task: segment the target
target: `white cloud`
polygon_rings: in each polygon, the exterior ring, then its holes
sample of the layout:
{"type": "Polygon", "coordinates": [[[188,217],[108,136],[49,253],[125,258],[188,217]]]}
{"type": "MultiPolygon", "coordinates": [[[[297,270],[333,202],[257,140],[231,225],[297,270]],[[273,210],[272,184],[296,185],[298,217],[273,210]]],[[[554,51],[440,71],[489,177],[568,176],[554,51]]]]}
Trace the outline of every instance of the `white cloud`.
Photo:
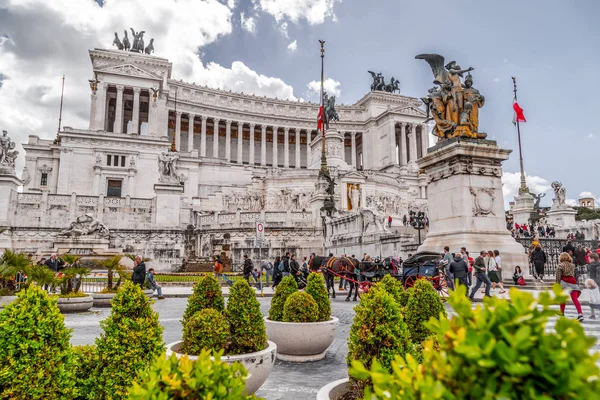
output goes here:
{"type": "Polygon", "coordinates": [[[566,199],[565,202],[565,204],[571,207],[577,207],[578,205],[578,204],[577,200],[573,199],[566,199]]]}
{"type": "Polygon", "coordinates": [[[289,38],[288,31],[288,23],[286,22],[282,22],[279,26],[279,28],[278,28],[281,33],[285,38],[289,38]]]}
{"type": "Polygon", "coordinates": [[[256,22],[254,16],[246,17],[243,11],[240,15],[241,23],[242,28],[247,31],[251,33],[256,33],[256,22]]]}
{"type": "Polygon", "coordinates": [[[579,194],[579,198],[594,198],[595,200],[595,197],[593,193],[588,191],[583,191],[579,194]]]}
{"type": "Polygon", "coordinates": [[[312,25],[324,23],[327,17],[335,21],[334,7],[335,3],[342,0],[289,0],[285,1],[279,0],[258,0],[261,9],[267,13],[272,15],[278,22],[286,18],[295,23],[303,19],[312,25]]]}
{"type": "MultiPolygon", "coordinates": [[[[20,145],[30,134],[52,139],[56,133],[60,97],[61,75],[66,74],[63,126],[87,127],[89,120],[90,93],[87,80],[93,77],[87,50],[95,47],[113,49],[114,31],[122,38],[124,29],[144,30],[146,44],[154,37],[155,56],[168,58],[173,64],[172,77],[210,86],[287,99],[295,99],[292,87],[279,79],[262,75],[248,68],[244,63],[236,61],[228,68],[212,63],[204,64],[199,56],[199,49],[232,32],[232,1],[203,0],[155,0],[105,1],[101,7],[95,1],[67,0],[1,0],[5,15],[0,42],[0,128],[8,131],[11,138],[20,145]]],[[[22,167],[24,159],[22,150],[17,162],[18,168],[22,167]]]]}
{"type": "Polygon", "coordinates": [[[297,49],[297,40],[292,41],[287,47],[287,49],[291,52],[295,52],[297,49]]]}
{"type": "Polygon", "coordinates": [[[589,133],[587,136],[588,139],[594,139],[596,138],[596,134],[594,133],[589,133]]]}
{"type": "MultiPolygon", "coordinates": [[[[330,78],[327,78],[323,83],[324,89],[329,93],[334,95],[337,97],[341,96],[340,82],[330,78]]],[[[321,81],[312,81],[307,84],[308,90],[308,95],[311,96],[320,95],[321,87],[321,81]]]]}
{"type": "Polygon", "coordinates": [[[236,4],[235,0],[227,0],[227,5],[229,8],[233,10],[235,8],[236,4]]]}
{"type": "MultiPolygon", "coordinates": [[[[513,173],[509,172],[504,172],[502,177],[504,201],[505,205],[514,200],[514,197],[518,196],[518,192],[520,187],[520,173],[518,172],[513,173]]],[[[531,176],[526,174],[526,182],[530,191],[536,194],[545,193],[551,189],[551,183],[547,180],[538,176],[531,176]]],[[[543,199],[547,201],[542,201],[542,203],[546,203],[549,201],[545,198],[543,199]]],[[[546,197],[549,197],[547,193],[546,197]]]]}

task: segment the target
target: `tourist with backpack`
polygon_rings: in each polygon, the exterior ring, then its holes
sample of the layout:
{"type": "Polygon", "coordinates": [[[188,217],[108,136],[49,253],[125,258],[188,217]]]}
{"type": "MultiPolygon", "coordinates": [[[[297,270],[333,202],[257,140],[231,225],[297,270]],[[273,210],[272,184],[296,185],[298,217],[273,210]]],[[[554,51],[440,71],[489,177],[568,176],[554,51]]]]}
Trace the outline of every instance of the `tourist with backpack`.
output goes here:
{"type": "Polygon", "coordinates": [[[243,258],[244,261],[243,266],[243,276],[245,280],[249,283],[249,279],[252,273],[254,267],[252,261],[248,256],[249,255],[244,255],[243,258]]]}
{"type": "Polygon", "coordinates": [[[224,274],[224,268],[220,255],[217,255],[215,259],[214,268],[214,275],[218,282],[221,278],[225,283],[230,286],[232,285],[232,281],[227,278],[224,274]]]}
{"type": "Polygon", "coordinates": [[[261,282],[262,280],[262,276],[263,272],[265,272],[266,282],[266,286],[269,286],[269,282],[273,280],[274,269],[273,264],[269,261],[263,261],[261,265],[261,282]]]}

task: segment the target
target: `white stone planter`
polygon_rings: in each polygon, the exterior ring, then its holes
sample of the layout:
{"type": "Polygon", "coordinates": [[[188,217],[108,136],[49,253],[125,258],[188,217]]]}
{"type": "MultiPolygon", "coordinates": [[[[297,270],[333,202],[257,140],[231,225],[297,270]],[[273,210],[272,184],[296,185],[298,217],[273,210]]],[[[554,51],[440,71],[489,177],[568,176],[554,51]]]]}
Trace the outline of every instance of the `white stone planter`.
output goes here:
{"type": "MultiPolygon", "coordinates": [[[[246,389],[249,395],[256,392],[267,379],[272,369],[275,362],[277,351],[277,346],[273,341],[268,341],[268,346],[263,350],[257,352],[230,356],[226,355],[222,356],[221,360],[227,363],[239,362],[245,367],[249,374],[246,380],[246,389]]],[[[167,358],[174,354],[179,358],[185,355],[177,352],[183,341],[177,341],[166,346],[166,354],[167,358]]],[[[198,357],[193,355],[187,355],[190,360],[197,360],[198,357]]]]}
{"type": "Polygon", "coordinates": [[[17,299],[17,296],[0,296],[0,308],[3,308],[17,299]]]}
{"type": "Polygon", "coordinates": [[[93,297],[88,295],[84,297],[61,298],[59,296],[57,304],[59,309],[62,313],[83,312],[88,310],[94,305],[94,301],[93,297]]]}
{"type": "MultiPolygon", "coordinates": [[[[110,303],[116,294],[117,293],[92,293],[91,295],[93,298],[93,306],[98,308],[111,307],[111,303],[110,303]]],[[[146,296],[152,297],[153,291],[149,289],[143,291],[146,296]]]]}
{"type": "Polygon", "coordinates": [[[299,323],[272,321],[265,317],[265,324],[268,338],[277,344],[278,351],[277,358],[284,361],[299,362],[318,361],[325,357],[327,348],[331,345],[335,337],[336,330],[339,323],[339,319],[333,316],[329,321],[305,323],[299,323]]]}
{"type": "Polygon", "coordinates": [[[345,378],[330,383],[324,386],[318,391],[316,399],[319,400],[334,400],[340,397],[349,391],[349,379],[345,378]]]}

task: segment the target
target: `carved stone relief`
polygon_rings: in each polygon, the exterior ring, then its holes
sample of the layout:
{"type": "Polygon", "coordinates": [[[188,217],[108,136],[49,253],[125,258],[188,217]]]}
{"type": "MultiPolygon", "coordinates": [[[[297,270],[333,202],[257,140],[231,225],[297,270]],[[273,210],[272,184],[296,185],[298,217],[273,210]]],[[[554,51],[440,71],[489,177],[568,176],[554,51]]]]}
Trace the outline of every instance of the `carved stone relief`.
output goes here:
{"type": "Polygon", "coordinates": [[[469,189],[471,194],[473,197],[473,216],[480,216],[495,215],[493,209],[495,198],[495,192],[493,188],[476,188],[470,187],[469,189]]]}

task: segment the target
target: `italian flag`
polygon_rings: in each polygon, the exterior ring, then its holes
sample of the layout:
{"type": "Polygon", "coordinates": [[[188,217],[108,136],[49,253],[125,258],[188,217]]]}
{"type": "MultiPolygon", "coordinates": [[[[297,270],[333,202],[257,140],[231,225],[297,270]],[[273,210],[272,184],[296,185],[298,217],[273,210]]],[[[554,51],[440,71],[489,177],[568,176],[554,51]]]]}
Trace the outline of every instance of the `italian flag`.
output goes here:
{"type": "Polygon", "coordinates": [[[319,107],[318,118],[318,130],[321,131],[323,130],[323,106],[321,106],[319,107]]]}
{"type": "Polygon", "coordinates": [[[515,97],[513,100],[513,109],[515,113],[514,117],[513,118],[513,124],[515,124],[518,122],[526,122],[526,118],[525,118],[523,110],[519,105],[515,97]]]}

